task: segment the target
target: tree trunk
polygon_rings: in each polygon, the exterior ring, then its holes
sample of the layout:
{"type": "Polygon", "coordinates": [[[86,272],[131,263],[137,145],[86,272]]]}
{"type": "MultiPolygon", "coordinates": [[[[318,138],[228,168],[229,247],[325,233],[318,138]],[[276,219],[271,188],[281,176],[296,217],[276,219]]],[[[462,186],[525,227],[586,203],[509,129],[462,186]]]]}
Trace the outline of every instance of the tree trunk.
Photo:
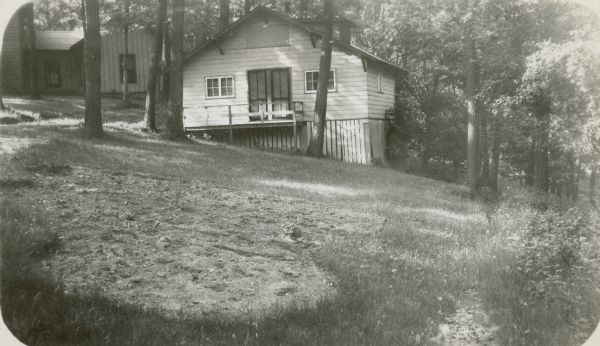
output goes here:
{"type": "Polygon", "coordinates": [[[100,65],[101,61],[100,50],[100,30],[99,7],[98,0],[84,0],[86,25],[85,31],[84,48],[85,70],[85,81],[86,85],[85,100],[84,126],[87,135],[94,137],[101,136],[103,132],[102,125],[101,108],[100,79],[100,65]]]}
{"type": "Polygon", "coordinates": [[[465,42],[465,60],[466,82],[466,92],[467,114],[468,125],[467,128],[467,181],[472,193],[477,193],[478,177],[478,150],[476,146],[477,128],[478,121],[476,113],[476,104],[475,100],[476,88],[476,56],[475,47],[471,33],[470,28],[466,27],[464,36],[465,42]]]}
{"type": "MultiPolygon", "coordinates": [[[[163,34],[164,44],[163,48],[164,60],[164,69],[170,71],[171,63],[171,39],[170,24],[168,21],[163,24],[163,34]]],[[[170,88],[170,72],[162,74],[162,92],[163,90],[162,98],[165,103],[169,102],[170,88]]]]}
{"type": "Polygon", "coordinates": [[[34,22],[34,12],[33,3],[29,3],[26,8],[25,15],[25,22],[28,39],[27,45],[28,51],[28,65],[29,69],[30,89],[30,99],[39,99],[40,97],[39,87],[38,80],[37,56],[35,31],[34,22]]]}
{"type": "Polygon", "coordinates": [[[251,10],[252,4],[252,0],[245,0],[244,3],[244,14],[248,14],[251,10]]]}
{"type": "Polygon", "coordinates": [[[425,142],[423,146],[423,148],[421,152],[421,168],[423,173],[428,173],[429,171],[429,163],[430,159],[429,150],[427,146],[427,142],[425,142]]]}
{"type": "Polygon", "coordinates": [[[574,201],[577,201],[579,196],[579,185],[583,171],[581,167],[582,163],[581,158],[577,158],[576,174],[573,189],[573,195],[574,201]]]}
{"type": "Polygon", "coordinates": [[[170,112],[167,124],[167,133],[169,138],[174,139],[181,139],[185,137],[183,126],[183,72],[182,68],[183,48],[184,20],[185,0],[172,0],[172,25],[173,23],[171,42],[171,54],[170,83],[170,100],[169,104],[170,112]]]}
{"type": "Polygon", "coordinates": [[[590,203],[594,206],[596,206],[595,197],[595,190],[597,175],[597,169],[594,165],[591,170],[590,180],[589,187],[589,199],[590,203]]]}
{"type": "Polygon", "coordinates": [[[123,27],[124,51],[121,68],[122,70],[122,101],[123,105],[127,105],[129,102],[129,90],[128,86],[129,82],[128,75],[128,66],[127,62],[128,52],[128,47],[129,25],[125,24],[123,27]]]}
{"type": "Polygon", "coordinates": [[[486,111],[480,111],[480,129],[479,144],[480,150],[481,172],[481,176],[480,181],[483,186],[489,186],[489,173],[490,169],[489,160],[489,149],[487,127],[487,123],[488,117],[486,111]]]}
{"type": "Polygon", "coordinates": [[[541,192],[549,192],[549,132],[547,115],[543,115],[538,121],[538,125],[536,133],[537,137],[535,155],[535,172],[534,185],[537,190],[541,192]]]}
{"type": "Polygon", "coordinates": [[[284,2],[284,13],[288,14],[288,16],[291,12],[291,3],[289,0],[284,2]]]}
{"type": "Polygon", "coordinates": [[[526,186],[533,187],[535,179],[535,153],[536,147],[534,138],[531,135],[528,139],[529,143],[528,157],[526,171],[525,182],[526,186]]]}
{"type": "Polygon", "coordinates": [[[129,102],[129,91],[128,64],[128,53],[129,31],[129,15],[130,9],[129,0],[125,0],[124,3],[125,23],[123,25],[124,56],[123,57],[121,69],[122,71],[122,83],[123,87],[122,92],[122,101],[123,105],[127,105],[129,102]]]}
{"type": "Polygon", "coordinates": [[[163,34],[163,24],[166,18],[167,0],[157,0],[158,4],[156,23],[156,28],[154,46],[154,51],[152,56],[146,95],[145,108],[145,112],[144,116],[145,120],[145,127],[148,132],[157,132],[156,121],[156,103],[157,95],[158,77],[160,65],[160,60],[162,56],[163,34]]]}
{"type": "Polygon", "coordinates": [[[567,182],[566,195],[568,199],[574,201],[575,199],[575,185],[576,169],[575,158],[572,152],[568,152],[567,155],[568,172],[567,177],[567,182]]]}
{"type": "Polygon", "coordinates": [[[491,189],[494,194],[497,194],[499,190],[498,187],[498,173],[499,169],[500,147],[500,140],[501,136],[500,131],[500,120],[494,117],[491,124],[492,138],[492,157],[490,171],[489,180],[489,184],[491,189]]]}
{"type": "Polygon", "coordinates": [[[0,111],[5,111],[6,109],[6,108],[3,101],[3,92],[2,73],[2,68],[1,64],[2,58],[2,47],[0,47],[0,111]]]}
{"type": "Polygon", "coordinates": [[[220,0],[220,14],[219,18],[220,26],[220,30],[224,30],[225,29],[229,26],[230,16],[230,0],[220,0]]]}
{"type": "Polygon", "coordinates": [[[331,65],[331,59],[332,51],[331,42],[333,33],[332,22],[333,15],[332,12],[332,4],[333,0],[324,0],[324,14],[327,19],[325,27],[325,32],[322,41],[322,45],[319,69],[317,91],[315,105],[313,126],[311,139],[307,147],[306,153],[311,156],[318,157],[323,157],[323,148],[326,119],[327,103],[329,78],[331,65]]]}

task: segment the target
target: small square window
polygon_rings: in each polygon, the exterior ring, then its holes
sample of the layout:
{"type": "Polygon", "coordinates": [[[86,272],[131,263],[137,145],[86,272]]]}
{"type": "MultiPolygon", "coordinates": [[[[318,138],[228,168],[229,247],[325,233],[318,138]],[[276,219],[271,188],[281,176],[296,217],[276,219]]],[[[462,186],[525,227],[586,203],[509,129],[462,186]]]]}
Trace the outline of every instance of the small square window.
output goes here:
{"type": "MultiPolygon", "coordinates": [[[[318,86],[318,71],[305,71],[305,92],[310,93],[316,93],[318,86]]],[[[336,82],[335,70],[331,70],[329,76],[328,91],[335,92],[337,87],[336,82]]]]}

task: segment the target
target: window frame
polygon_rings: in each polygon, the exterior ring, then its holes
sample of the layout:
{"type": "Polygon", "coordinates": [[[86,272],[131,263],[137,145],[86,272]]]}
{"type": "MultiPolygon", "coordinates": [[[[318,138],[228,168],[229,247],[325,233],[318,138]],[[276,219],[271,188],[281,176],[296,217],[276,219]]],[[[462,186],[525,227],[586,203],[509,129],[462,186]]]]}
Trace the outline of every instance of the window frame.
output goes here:
{"type": "Polygon", "coordinates": [[[383,79],[383,75],[381,71],[378,71],[377,78],[377,93],[382,94],[384,94],[383,79]]]}
{"type": "Polygon", "coordinates": [[[44,83],[46,88],[60,88],[62,85],[62,76],[60,63],[60,59],[56,57],[46,57],[44,60],[44,83]],[[57,76],[57,83],[49,83],[49,77],[53,71],[57,76]]]}
{"type": "Polygon", "coordinates": [[[231,98],[235,98],[236,93],[235,88],[235,79],[233,75],[221,75],[219,76],[209,76],[205,77],[205,81],[204,85],[205,89],[205,98],[208,99],[216,99],[231,98]],[[211,79],[217,79],[218,81],[218,89],[219,95],[217,96],[209,96],[208,93],[209,88],[208,87],[208,80],[211,79]],[[232,84],[232,94],[230,95],[222,95],[221,93],[222,89],[222,79],[228,79],[231,78],[232,84]]]}
{"type": "MultiPolygon", "coordinates": [[[[304,73],[304,93],[307,94],[312,94],[317,93],[317,90],[308,90],[307,87],[307,73],[312,73],[316,72],[318,74],[319,70],[317,69],[315,70],[305,70],[304,73]]],[[[331,69],[329,74],[333,73],[333,89],[328,89],[328,93],[332,92],[334,93],[338,91],[337,78],[337,76],[336,69],[331,69]]],[[[317,86],[318,88],[318,84],[317,82],[317,86]]]]}

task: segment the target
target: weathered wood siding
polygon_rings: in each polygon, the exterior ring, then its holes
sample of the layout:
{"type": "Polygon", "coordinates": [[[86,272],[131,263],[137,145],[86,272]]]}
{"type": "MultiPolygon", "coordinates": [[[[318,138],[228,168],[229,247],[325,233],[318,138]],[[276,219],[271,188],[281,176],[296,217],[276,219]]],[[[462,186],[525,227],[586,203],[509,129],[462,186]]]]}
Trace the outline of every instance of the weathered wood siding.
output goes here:
{"type": "Polygon", "coordinates": [[[369,118],[374,119],[384,119],[385,117],[386,111],[393,107],[394,103],[395,87],[395,80],[393,75],[390,71],[379,64],[375,63],[369,63],[368,68],[368,106],[369,118]],[[379,82],[379,78],[381,79],[382,88],[380,92],[378,88],[379,82]]]}
{"type": "MultiPolygon", "coordinates": [[[[124,53],[124,43],[122,31],[117,31],[104,35],[101,39],[101,92],[106,93],[117,93],[122,92],[122,82],[120,78],[119,55],[124,53]]],[[[128,54],[135,54],[137,79],[136,83],[129,83],[129,92],[144,92],[146,89],[151,56],[153,52],[153,37],[151,33],[142,29],[136,29],[129,32],[128,49],[128,54]]]]}
{"type": "Polygon", "coordinates": [[[21,10],[15,12],[5,29],[3,37],[1,55],[2,55],[1,68],[2,88],[4,93],[12,94],[24,93],[23,63],[24,65],[23,50],[26,44],[24,31],[22,28],[21,10]]]}
{"type": "MultiPolygon", "coordinates": [[[[312,119],[316,93],[305,93],[305,82],[304,71],[309,70],[319,70],[320,48],[313,48],[309,34],[274,17],[264,18],[258,16],[234,31],[230,38],[221,43],[222,55],[216,43],[207,48],[187,62],[184,68],[184,126],[194,126],[194,115],[204,111],[203,107],[210,106],[248,103],[248,93],[247,70],[289,68],[291,84],[291,101],[303,101],[305,119],[312,119]],[[247,48],[248,35],[254,35],[265,25],[276,30],[288,30],[289,36],[287,43],[281,43],[281,38],[278,38],[279,45],[274,47],[247,48]],[[235,85],[235,97],[212,99],[206,99],[205,77],[233,76],[235,85]]],[[[337,90],[328,94],[328,119],[368,118],[367,74],[363,69],[361,59],[354,55],[345,53],[334,47],[332,57],[332,69],[336,71],[337,90]]]]}

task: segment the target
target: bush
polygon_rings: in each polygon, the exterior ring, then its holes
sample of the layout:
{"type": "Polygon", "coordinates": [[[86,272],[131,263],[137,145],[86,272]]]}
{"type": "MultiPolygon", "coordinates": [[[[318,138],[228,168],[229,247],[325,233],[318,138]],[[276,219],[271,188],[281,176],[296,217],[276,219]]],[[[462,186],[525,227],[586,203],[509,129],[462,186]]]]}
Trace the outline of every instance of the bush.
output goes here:
{"type": "Polygon", "coordinates": [[[591,234],[587,220],[587,216],[574,208],[561,215],[553,211],[537,214],[531,222],[530,228],[526,236],[523,252],[519,259],[516,269],[528,284],[527,290],[534,296],[539,297],[548,292],[556,292],[561,291],[572,276],[582,269],[582,258],[580,252],[582,243],[586,241],[591,234]]]}
{"type": "Polygon", "coordinates": [[[595,302],[599,302],[594,278],[598,275],[598,249],[599,238],[597,232],[600,227],[598,215],[575,208],[572,208],[563,213],[552,210],[536,214],[531,221],[522,246],[521,253],[514,268],[527,293],[529,303],[552,307],[562,312],[562,320],[569,325],[575,339],[585,339],[593,329],[600,314],[600,306],[595,302]]]}

